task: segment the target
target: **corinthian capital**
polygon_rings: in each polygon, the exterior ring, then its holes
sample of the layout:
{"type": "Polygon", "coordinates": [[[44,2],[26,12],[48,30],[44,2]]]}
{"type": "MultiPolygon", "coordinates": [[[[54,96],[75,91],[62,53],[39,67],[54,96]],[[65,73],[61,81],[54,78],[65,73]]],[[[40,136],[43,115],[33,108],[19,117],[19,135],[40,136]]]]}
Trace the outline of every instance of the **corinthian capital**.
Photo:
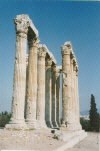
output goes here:
{"type": "Polygon", "coordinates": [[[24,19],[24,20],[20,18],[21,19],[14,19],[15,26],[16,32],[20,32],[25,33],[27,34],[29,23],[29,21],[24,19]]]}
{"type": "Polygon", "coordinates": [[[45,59],[46,53],[46,48],[43,46],[39,46],[38,49],[38,57],[44,57],[45,59]]]}
{"type": "Polygon", "coordinates": [[[28,38],[28,43],[29,47],[38,47],[38,45],[40,41],[41,40],[37,37],[33,37],[35,38],[28,38]]]}
{"type": "Polygon", "coordinates": [[[62,56],[66,55],[70,55],[70,50],[67,46],[63,45],[65,46],[61,46],[61,52],[62,56]]]}

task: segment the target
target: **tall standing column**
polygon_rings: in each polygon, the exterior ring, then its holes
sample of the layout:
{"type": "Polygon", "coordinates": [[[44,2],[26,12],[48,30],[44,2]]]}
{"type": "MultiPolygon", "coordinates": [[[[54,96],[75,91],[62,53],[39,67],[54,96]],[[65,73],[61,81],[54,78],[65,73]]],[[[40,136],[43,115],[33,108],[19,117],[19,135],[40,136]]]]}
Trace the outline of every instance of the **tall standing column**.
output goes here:
{"type": "Polygon", "coordinates": [[[75,60],[73,65],[75,66],[73,66],[74,80],[74,106],[75,104],[74,109],[74,125],[76,131],[77,127],[76,129],[77,119],[77,101],[76,103],[77,99],[76,88],[76,63],[75,60]]]}
{"type": "Polygon", "coordinates": [[[60,126],[60,73],[59,69],[56,73],[56,118],[58,126],[60,126]]]}
{"type": "Polygon", "coordinates": [[[45,92],[46,92],[45,95],[45,102],[46,100],[45,105],[45,117],[46,123],[48,127],[52,127],[51,116],[51,104],[52,106],[51,102],[52,104],[51,100],[52,102],[51,98],[52,100],[51,91],[52,80],[51,77],[51,70],[52,60],[51,59],[47,59],[46,62],[46,80],[45,85],[46,83],[45,92]]]}
{"type": "Polygon", "coordinates": [[[26,97],[27,92],[27,88],[28,76],[28,54],[26,54],[26,84],[25,97],[25,103],[24,114],[25,120],[26,118],[26,110],[27,98],[26,99],[27,95],[26,97]]]}
{"type": "Polygon", "coordinates": [[[26,79],[26,57],[27,41],[27,30],[28,32],[27,22],[26,20],[14,19],[15,24],[16,28],[16,48],[15,59],[14,76],[13,92],[12,103],[12,115],[9,124],[6,125],[6,128],[19,128],[26,127],[26,125],[24,121],[24,111],[25,99],[25,95],[26,79]]]}
{"type": "Polygon", "coordinates": [[[81,130],[82,128],[81,124],[80,123],[80,117],[79,104],[79,98],[78,85],[78,68],[77,66],[76,73],[76,87],[77,101],[77,130],[81,130]]]}
{"type": "Polygon", "coordinates": [[[63,122],[62,127],[67,127],[68,130],[70,130],[72,125],[71,114],[72,110],[71,112],[71,100],[72,102],[71,93],[71,81],[70,66],[70,48],[64,45],[65,46],[60,47],[62,48],[62,98],[63,114],[63,122]]]}
{"type": "Polygon", "coordinates": [[[74,76],[73,65],[73,61],[74,57],[75,56],[71,55],[71,59],[70,63],[71,69],[71,91],[72,105],[72,117],[71,117],[73,125],[73,131],[75,128],[75,124],[74,126],[75,120],[75,107],[74,94],[74,76]]]}
{"type": "Polygon", "coordinates": [[[52,68],[52,123],[54,127],[58,127],[56,120],[56,66],[55,64],[52,68]]]}
{"type": "Polygon", "coordinates": [[[39,40],[39,38],[37,37],[33,37],[35,38],[31,38],[28,40],[29,48],[29,53],[28,68],[28,76],[27,87],[26,102],[26,122],[29,128],[32,128],[37,127],[36,116],[36,108],[37,92],[37,51],[39,40]]]}
{"type": "Polygon", "coordinates": [[[42,47],[37,48],[39,49],[38,56],[38,74],[37,78],[38,82],[38,87],[37,102],[37,118],[39,126],[39,127],[44,128],[46,127],[45,118],[45,61],[46,51],[45,47],[42,46],[42,47]]]}

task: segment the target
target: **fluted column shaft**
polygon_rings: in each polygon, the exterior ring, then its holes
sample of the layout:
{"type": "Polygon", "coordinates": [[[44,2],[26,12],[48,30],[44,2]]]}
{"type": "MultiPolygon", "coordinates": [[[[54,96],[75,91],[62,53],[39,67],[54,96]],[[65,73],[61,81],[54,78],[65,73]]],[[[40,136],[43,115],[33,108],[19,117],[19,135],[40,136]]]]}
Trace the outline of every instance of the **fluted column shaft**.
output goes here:
{"type": "Polygon", "coordinates": [[[51,70],[52,60],[48,59],[46,61],[46,74],[45,85],[46,83],[45,89],[45,93],[46,91],[45,96],[45,117],[46,123],[48,127],[52,127],[51,116],[51,111],[52,103],[51,105],[52,101],[51,91],[52,89],[51,90],[52,83],[51,74],[51,70]]]}
{"type": "Polygon", "coordinates": [[[25,97],[25,103],[24,114],[25,120],[26,118],[26,110],[27,98],[27,89],[28,77],[28,54],[26,54],[26,84],[25,97]]]}
{"type": "MultiPolygon", "coordinates": [[[[28,29],[26,20],[25,23],[24,21],[20,22],[19,20],[15,19],[14,22],[15,22],[16,30],[16,49],[15,58],[14,75],[14,79],[13,90],[12,107],[12,114],[11,119],[9,123],[11,123],[11,127],[19,128],[26,127],[25,123],[24,122],[24,113],[25,99],[25,95],[26,79],[26,57],[27,41],[27,33],[28,29]],[[24,27],[23,24],[23,22],[24,23],[24,27]]],[[[8,124],[7,126],[9,127],[10,125],[8,124]]]]}
{"type": "Polygon", "coordinates": [[[37,77],[38,83],[38,87],[37,102],[37,118],[39,126],[40,127],[46,127],[45,118],[45,63],[46,49],[45,51],[44,47],[40,47],[39,49],[38,56],[38,73],[37,77]]]}
{"type": "Polygon", "coordinates": [[[60,127],[60,75],[59,71],[56,75],[56,117],[57,123],[60,127]]]}
{"type": "Polygon", "coordinates": [[[75,115],[74,111],[75,107],[74,96],[74,78],[73,65],[73,58],[71,58],[71,63],[70,61],[71,69],[71,91],[72,105],[72,115],[71,119],[72,119],[73,126],[74,128],[75,119],[75,115]]]}
{"type": "Polygon", "coordinates": [[[52,123],[54,127],[58,127],[56,120],[56,66],[55,64],[52,68],[52,123]]]}
{"type": "Polygon", "coordinates": [[[77,101],[77,130],[81,130],[82,128],[81,124],[80,123],[80,117],[79,104],[79,97],[78,84],[78,68],[76,71],[76,89],[77,99],[76,103],[77,101]]]}
{"type": "Polygon", "coordinates": [[[28,69],[28,77],[27,90],[27,94],[26,98],[27,96],[26,111],[26,123],[27,123],[29,127],[37,127],[36,118],[36,108],[37,92],[37,49],[39,41],[39,38],[35,38],[37,37],[31,39],[30,38],[28,42],[29,46],[29,54],[28,69]]]}
{"type": "Polygon", "coordinates": [[[63,122],[62,126],[65,127],[67,127],[69,130],[71,127],[71,122],[72,124],[71,117],[71,111],[72,113],[71,104],[72,99],[71,96],[71,73],[70,69],[71,71],[70,66],[70,49],[66,46],[62,46],[62,98],[63,114],[63,122]]]}
{"type": "Polygon", "coordinates": [[[75,64],[73,68],[74,72],[73,70],[74,74],[74,105],[75,103],[74,113],[75,117],[74,115],[74,123],[76,126],[77,121],[76,123],[77,119],[77,95],[76,90],[77,92],[76,87],[76,66],[75,64]]]}

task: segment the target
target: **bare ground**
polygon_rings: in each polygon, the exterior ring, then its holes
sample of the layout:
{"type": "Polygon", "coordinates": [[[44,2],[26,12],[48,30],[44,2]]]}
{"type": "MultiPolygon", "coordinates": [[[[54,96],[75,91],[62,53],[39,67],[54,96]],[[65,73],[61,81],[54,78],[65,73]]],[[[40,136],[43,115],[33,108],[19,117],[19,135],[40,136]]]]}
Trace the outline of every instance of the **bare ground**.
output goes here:
{"type": "MultiPolygon", "coordinates": [[[[51,133],[51,129],[41,130],[31,130],[25,131],[19,130],[21,131],[15,130],[16,131],[6,130],[0,129],[0,150],[24,150],[47,151],[52,151],[65,144],[66,142],[59,140],[53,138],[54,135],[51,133]]],[[[70,149],[65,150],[67,151],[100,151],[99,148],[99,139],[100,135],[97,133],[88,133],[87,139],[86,137],[83,141],[82,141],[76,145],[72,148],[70,149]]]]}

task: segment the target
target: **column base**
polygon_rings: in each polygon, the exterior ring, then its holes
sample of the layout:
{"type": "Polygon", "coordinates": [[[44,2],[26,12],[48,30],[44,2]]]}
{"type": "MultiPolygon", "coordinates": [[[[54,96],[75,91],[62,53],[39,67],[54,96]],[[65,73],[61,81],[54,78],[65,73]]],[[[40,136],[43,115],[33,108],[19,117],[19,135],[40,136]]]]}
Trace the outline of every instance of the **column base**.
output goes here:
{"type": "Polygon", "coordinates": [[[47,126],[45,120],[37,120],[38,128],[43,128],[47,129],[47,126]]]}
{"type": "Polygon", "coordinates": [[[56,121],[52,121],[53,126],[55,127],[59,127],[56,121]]]}
{"type": "Polygon", "coordinates": [[[5,125],[5,128],[8,129],[15,129],[13,128],[18,129],[26,129],[27,127],[27,126],[24,119],[17,119],[11,118],[9,123],[5,125]]]}
{"type": "Polygon", "coordinates": [[[37,120],[25,119],[27,120],[25,120],[28,128],[38,128],[38,125],[37,120]]]}
{"type": "Polygon", "coordinates": [[[51,121],[46,121],[47,127],[52,128],[53,128],[53,125],[51,121]]]}
{"type": "Polygon", "coordinates": [[[76,130],[82,130],[82,127],[80,123],[78,124],[76,124],[75,128],[76,126],[76,130]]]}
{"type": "Polygon", "coordinates": [[[80,124],[70,123],[68,124],[67,125],[67,129],[70,131],[75,131],[82,130],[82,126],[80,124]]]}
{"type": "Polygon", "coordinates": [[[67,130],[69,131],[73,131],[77,130],[76,127],[77,126],[73,123],[69,123],[68,125],[67,123],[67,130]]]}

